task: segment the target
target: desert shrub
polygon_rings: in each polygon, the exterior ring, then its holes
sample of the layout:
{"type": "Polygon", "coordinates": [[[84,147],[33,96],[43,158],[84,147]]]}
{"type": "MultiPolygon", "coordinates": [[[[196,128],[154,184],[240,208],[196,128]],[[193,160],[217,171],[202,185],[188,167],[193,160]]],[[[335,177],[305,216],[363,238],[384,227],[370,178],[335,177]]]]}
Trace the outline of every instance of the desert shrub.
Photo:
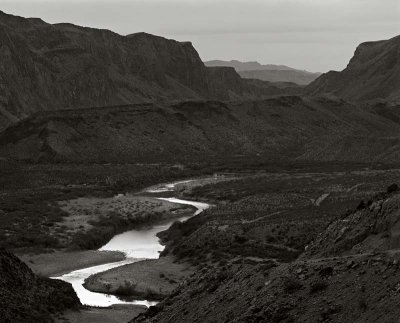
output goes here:
{"type": "Polygon", "coordinates": [[[324,290],[328,287],[328,283],[322,280],[317,280],[312,283],[310,287],[310,294],[316,293],[320,291],[324,290]]]}
{"type": "Polygon", "coordinates": [[[391,184],[391,185],[387,187],[387,193],[389,194],[394,192],[399,191],[399,186],[395,183],[391,184]]]}
{"type": "Polygon", "coordinates": [[[249,238],[244,237],[246,236],[235,235],[234,241],[240,244],[244,243],[249,240],[247,239],[249,238]]]}
{"type": "Polygon", "coordinates": [[[125,282],[123,285],[121,285],[116,289],[115,294],[122,296],[130,296],[136,293],[136,284],[132,282],[126,281],[125,282]]]}
{"type": "Polygon", "coordinates": [[[367,205],[366,204],[364,201],[365,200],[361,200],[356,209],[358,210],[362,210],[366,208],[367,205]]]}
{"type": "Polygon", "coordinates": [[[302,288],[303,286],[299,280],[295,278],[291,277],[286,277],[283,282],[283,288],[285,292],[291,294],[298,290],[302,288]]]}
{"type": "Polygon", "coordinates": [[[366,311],[368,307],[367,304],[367,303],[364,297],[361,297],[358,302],[359,308],[360,310],[364,312],[365,311],[366,311]]]}

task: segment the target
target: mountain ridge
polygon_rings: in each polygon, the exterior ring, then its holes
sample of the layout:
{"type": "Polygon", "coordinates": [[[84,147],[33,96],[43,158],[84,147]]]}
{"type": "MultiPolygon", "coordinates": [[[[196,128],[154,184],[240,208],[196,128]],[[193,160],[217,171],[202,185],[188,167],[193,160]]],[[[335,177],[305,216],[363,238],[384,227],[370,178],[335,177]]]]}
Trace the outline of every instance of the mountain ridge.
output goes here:
{"type": "Polygon", "coordinates": [[[398,147],[400,128],[399,109],[386,105],[356,106],[345,102],[323,98],[304,98],[297,96],[285,96],[256,101],[227,102],[211,101],[189,101],[165,104],[157,103],[130,105],[76,110],[44,111],[11,126],[0,135],[0,157],[36,161],[111,162],[175,162],[185,160],[229,159],[237,156],[274,161],[284,160],[303,161],[395,162],[400,154],[398,147]]]}
{"type": "Polygon", "coordinates": [[[400,35],[386,40],[372,41],[361,43],[356,49],[346,68],[342,72],[332,71],[324,74],[306,87],[306,92],[311,95],[320,94],[325,94],[334,95],[349,100],[357,101],[380,100],[387,100],[393,102],[400,102],[400,35]]]}
{"type": "Polygon", "coordinates": [[[252,83],[242,79],[233,69],[220,74],[206,67],[201,60],[199,55],[190,42],[180,42],[141,32],[123,36],[108,30],[77,26],[69,23],[49,24],[40,19],[14,16],[1,12],[0,17],[0,40],[3,45],[0,51],[0,129],[37,111],[70,108],[139,103],[150,101],[194,100],[205,99],[227,100],[241,98],[251,98],[270,95],[271,84],[260,84],[254,88],[252,83]]]}

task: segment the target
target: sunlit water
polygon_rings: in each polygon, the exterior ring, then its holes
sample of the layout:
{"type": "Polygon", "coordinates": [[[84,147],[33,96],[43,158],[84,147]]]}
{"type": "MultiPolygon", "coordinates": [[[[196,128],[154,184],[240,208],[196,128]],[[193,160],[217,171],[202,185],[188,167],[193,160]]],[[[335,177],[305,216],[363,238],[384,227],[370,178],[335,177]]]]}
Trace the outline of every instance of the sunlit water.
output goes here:
{"type": "MultiPolygon", "coordinates": [[[[126,253],[126,259],[122,261],[105,264],[86,268],[74,271],[55,278],[71,283],[82,304],[92,306],[105,307],[117,304],[130,304],[150,306],[155,304],[155,302],[135,300],[133,301],[125,301],[113,295],[108,294],[91,292],[83,287],[85,279],[94,274],[99,273],[114,268],[129,264],[145,259],[157,259],[164,246],[160,244],[159,239],[156,234],[169,228],[174,221],[186,221],[190,216],[172,219],[142,230],[131,230],[115,236],[105,245],[98,250],[119,251],[126,253]]],[[[210,206],[205,203],[183,200],[175,198],[161,198],[160,199],[175,203],[195,206],[196,210],[193,215],[197,215],[210,206]]],[[[188,181],[184,181],[162,185],[148,190],[149,193],[157,193],[169,191],[173,191],[176,184],[190,182],[188,181]]]]}

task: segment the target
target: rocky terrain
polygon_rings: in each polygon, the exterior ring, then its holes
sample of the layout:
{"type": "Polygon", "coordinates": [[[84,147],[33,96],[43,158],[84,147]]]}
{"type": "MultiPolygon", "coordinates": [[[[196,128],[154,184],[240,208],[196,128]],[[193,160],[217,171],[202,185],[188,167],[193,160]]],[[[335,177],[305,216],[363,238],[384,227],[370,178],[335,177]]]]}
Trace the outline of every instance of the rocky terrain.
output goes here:
{"type": "Polygon", "coordinates": [[[372,42],[366,42],[359,45],[356,50],[353,57],[345,69],[341,72],[331,71],[321,76],[307,87],[306,91],[311,94],[329,93],[351,101],[368,100],[386,100],[399,103],[400,99],[400,63],[399,59],[400,45],[400,35],[391,39],[372,42]]]}
{"type": "Polygon", "coordinates": [[[287,96],[262,100],[231,103],[224,103],[213,101],[189,102],[173,104],[150,104],[119,106],[100,109],[83,109],[40,113],[10,127],[0,135],[0,156],[10,158],[31,161],[118,162],[166,162],[228,159],[237,156],[260,160],[279,161],[285,160],[330,161],[395,162],[399,159],[400,110],[395,106],[383,104],[369,105],[357,105],[326,98],[304,98],[296,96],[287,96]]]}
{"type": "Polygon", "coordinates": [[[270,95],[277,91],[285,92],[270,85],[253,88],[252,84],[242,80],[233,69],[225,68],[223,72],[205,66],[190,42],[179,42],[144,33],[139,33],[122,36],[107,30],[102,30],[77,26],[70,24],[49,24],[37,18],[23,18],[0,12],[0,40],[2,45],[0,51],[0,129],[37,111],[104,106],[160,101],[172,101],[192,99],[215,99],[224,100],[255,97],[259,95],[270,95]]]}
{"type": "Polygon", "coordinates": [[[243,79],[257,79],[272,82],[289,82],[301,85],[306,85],[310,83],[320,76],[322,73],[314,73],[303,70],[299,70],[283,65],[275,65],[271,64],[263,65],[257,62],[241,62],[236,60],[230,61],[213,60],[205,62],[205,65],[210,67],[219,66],[233,67],[243,79]]]}
{"type": "Polygon", "coordinates": [[[0,317],[2,322],[51,322],[54,315],[68,309],[78,309],[82,306],[71,285],[62,281],[48,279],[34,275],[28,267],[10,252],[0,249],[0,304],[0,317]]]}
{"type": "MultiPolygon", "coordinates": [[[[352,211],[342,215],[322,232],[298,259],[288,263],[261,256],[256,258],[228,257],[222,262],[205,266],[185,284],[162,302],[136,318],[131,322],[322,322],[396,322],[400,314],[396,303],[400,300],[399,287],[400,269],[399,264],[400,254],[396,244],[400,198],[397,185],[390,185],[387,192],[373,196],[361,203],[352,211]]],[[[184,256],[191,258],[191,253],[184,256]]],[[[182,239],[187,240],[185,234],[182,239]]]]}

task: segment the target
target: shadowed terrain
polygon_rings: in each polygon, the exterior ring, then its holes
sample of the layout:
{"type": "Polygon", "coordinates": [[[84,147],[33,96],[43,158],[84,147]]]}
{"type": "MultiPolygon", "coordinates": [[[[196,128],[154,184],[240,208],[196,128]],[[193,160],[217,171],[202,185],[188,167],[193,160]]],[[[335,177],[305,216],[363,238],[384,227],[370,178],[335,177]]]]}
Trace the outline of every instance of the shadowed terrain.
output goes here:
{"type": "Polygon", "coordinates": [[[87,28],[65,23],[52,25],[36,18],[24,18],[10,15],[0,12],[0,91],[0,129],[37,111],[88,107],[157,101],[195,99],[215,99],[224,100],[262,96],[274,94],[283,94],[283,90],[261,81],[255,85],[240,78],[233,68],[206,68],[190,42],[180,42],[144,33],[139,33],[122,36],[107,30],[87,28]]]}
{"type": "Polygon", "coordinates": [[[253,159],[276,161],[287,160],[389,162],[397,161],[399,157],[400,111],[397,107],[383,104],[375,105],[359,105],[349,104],[343,101],[320,98],[303,98],[295,96],[286,96],[257,101],[248,101],[233,103],[223,103],[214,101],[186,102],[174,104],[156,104],[120,106],[98,109],[69,110],[40,113],[10,127],[0,135],[0,156],[33,161],[117,162],[164,162],[188,160],[227,159],[237,156],[248,156],[253,159]]]}
{"type": "Polygon", "coordinates": [[[0,308],[1,322],[52,322],[52,316],[65,310],[70,309],[79,309],[81,305],[79,300],[72,288],[70,284],[58,280],[54,280],[34,275],[30,269],[14,255],[4,249],[0,249],[0,300],[1,304],[0,308]]]}

